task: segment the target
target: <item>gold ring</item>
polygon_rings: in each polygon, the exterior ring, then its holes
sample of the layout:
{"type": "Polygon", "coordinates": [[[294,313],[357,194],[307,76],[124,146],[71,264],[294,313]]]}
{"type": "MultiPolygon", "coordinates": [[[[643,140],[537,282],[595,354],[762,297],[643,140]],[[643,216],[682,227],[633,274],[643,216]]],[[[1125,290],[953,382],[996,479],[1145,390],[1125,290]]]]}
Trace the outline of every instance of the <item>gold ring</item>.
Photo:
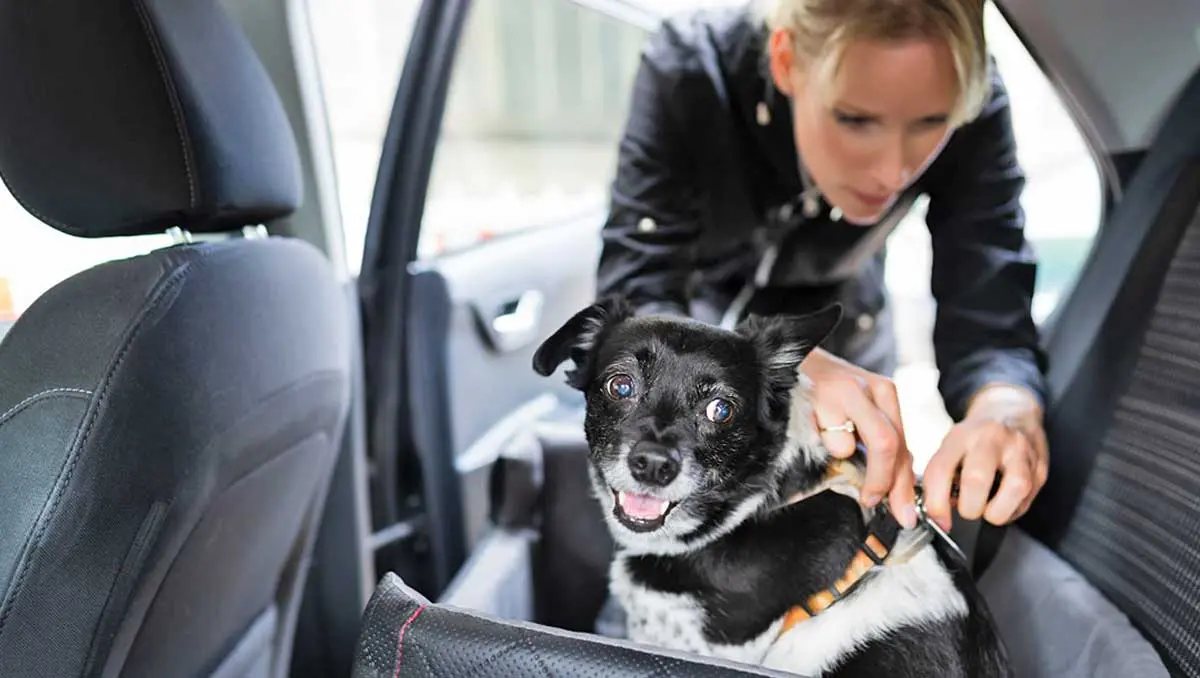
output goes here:
{"type": "Polygon", "coordinates": [[[840,432],[853,433],[856,431],[856,426],[852,420],[847,420],[845,423],[838,425],[823,427],[820,430],[822,433],[840,431],[840,432]]]}

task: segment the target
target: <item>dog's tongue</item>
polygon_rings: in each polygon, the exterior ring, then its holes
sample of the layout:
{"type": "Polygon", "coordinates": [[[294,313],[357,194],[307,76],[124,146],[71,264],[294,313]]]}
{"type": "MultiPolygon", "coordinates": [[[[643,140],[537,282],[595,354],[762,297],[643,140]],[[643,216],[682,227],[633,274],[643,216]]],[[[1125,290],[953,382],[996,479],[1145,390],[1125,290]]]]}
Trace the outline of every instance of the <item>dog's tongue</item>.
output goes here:
{"type": "Polygon", "coordinates": [[[620,492],[618,500],[621,507],[625,514],[632,518],[646,520],[656,520],[666,512],[669,502],[664,500],[648,496],[620,492]]]}

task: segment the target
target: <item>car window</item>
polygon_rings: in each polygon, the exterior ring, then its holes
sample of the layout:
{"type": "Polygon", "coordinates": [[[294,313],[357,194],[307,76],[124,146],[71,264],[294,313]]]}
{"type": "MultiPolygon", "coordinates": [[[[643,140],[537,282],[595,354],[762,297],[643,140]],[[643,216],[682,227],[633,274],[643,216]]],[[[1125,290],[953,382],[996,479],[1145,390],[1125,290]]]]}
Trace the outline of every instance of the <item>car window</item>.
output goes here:
{"type": "Polygon", "coordinates": [[[306,4],[331,142],[348,267],[355,276],[360,270],[366,231],[380,154],[402,69],[421,0],[307,0],[306,4]]]}
{"type": "MultiPolygon", "coordinates": [[[[1046,76],[993,4],[986,5],[985,26],[990,47],[1009,93],[1019,159],[1028,179],[1021,202],[1026,216],[1025,233],[1040,260],[1033,309],[1036,322],[1044,321],[1068,293],[1089,253],[1103,215],[1103,178],[1081,131],[1046,76]]],[[[920,467],[936,450],[950,423],[936,388],[938,375],[932,349],[932,332],[935,307],[929,289],[930,246],[921,203],[889,239],[887,285],[894,305],[900,363],[895,378],[900,394],[906,434],[920,467]],[[904,262],[903,267],[890,262],[904,262]]]]}
{"type": "Polygon", "coordinates": [[[597,229],[601,223],[638,60],[647,35],[644,29],[575,2],[563,0],[475,0],[468,16],[449,86],[446,110],[435,155],[419,246],[420,258],[436,257],[518,231],[556,224],[584,215],[595,214],[597,229]]]}
{"type": "Polygon", "coordinates": [[[143,254],[170,244],[172,240],[167,234],[130,237],[94,239],[74,237],[58,231],[45,224],[26,211],[4,185],[0,182],[0,322],[12,321],[41,295],[56,284],[81,271],[104,262],[143,254]]]}
{"type": "MultiPolygon", "coordinates": [[[[570,0],[477,0],[471,3],[453,66],[423,214],[418,256],[425,259],[452,253],[516,231],[561,223],[584,214],[602,215],[639,55],[646,30],[570,0]]],[[[420,0],[309,0],[312,32],[330,128],[348,262],[351,272],[359,272],[379,155],[420,0]]]]}

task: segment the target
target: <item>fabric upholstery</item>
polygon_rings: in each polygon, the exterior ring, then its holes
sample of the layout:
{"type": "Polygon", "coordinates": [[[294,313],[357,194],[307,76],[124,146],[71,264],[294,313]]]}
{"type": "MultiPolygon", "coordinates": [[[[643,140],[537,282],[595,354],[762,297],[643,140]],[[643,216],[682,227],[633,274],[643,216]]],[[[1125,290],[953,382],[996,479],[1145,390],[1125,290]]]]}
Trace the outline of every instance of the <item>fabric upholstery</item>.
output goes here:
{"type": "Polygon", "coordinates": [[[1073,519],[1058,547],[1063,554],[1155,637],[1175,663],[1176,675],[1200,676],[1200,556],[1195,547],[1200,538],[1200,460],[1195,457],[1200,434],[1200,337],[1196,331],[1200,301],[1200,215],[1198,211],[1168,268],[1160,296],[1141,341],[1132,378],[1120,396],[1110,424],[1102,440],[1073,519]]]}
{"type": "Polygon", "coordinates": [[[301,203],[300,161],[291,128],[275,90],[253,49],[215,0],[0,0],[0,143],[0,177],[23,207],[46,223],[72,235],[93,237],[157,233],[175,226],[197,233],[234,230],[287,215],[301,203]]]}
{"type": "Polygon", "coordinates": [[[1020,530],[1014,529],[1007,533],[991,567],[980,578],[979,585],[1010,652],[1009,656],[1014,665],[1014,675],[1023,678],[1166,678],[1168,673],[1155,649],[1132,625],[1127,616],[1075,570],[1052,551],[1020,530]]]}
{"type": "Polygon", "coordinates": [[[51,289],[27,310],[0,345],[0,567],[0,672],[7,677],[107,675],[196,676],[211,673],[264,613],[278,619],[281,630],[294,616],[294,584],[301,575],[347,410],[351,348],[344,301],[325,256],[303,242],[271,239],[182,246],[92,268],[51,289]]]}
{"type": "MultiPolygon", "coordinates": [[[[0,347],[0,672],[5,678],[95,676],[277,676],[286,668],[308,560],[348,410],[353,352],[349,307],[327,257],[301,240],[241,239],[182,245],[84,270],[48,290],[8,328],[0,347]]],[[[250,46],[215,0],[0,0],[0,177],[23,207],[61,232],[90,237],[148,234],[176,227],[199,233],[232,231],[288,215],[301,202],[298,149],[276,92],[250,46]]]]}
{"type": "Polygon", "coordinates": [[[1054,404],[1047,425],[1052,453],[1049,480],[1020,525],[1031,535],[1052,548],[1128,616],[1135,627],[1153,643],[1173,676],[1200,676],[1200,555],[1194,546],[1200,539],[1200,466],[1195,455],[1200,434],[1200,342],[1196,331],[1200,301],[1200,70],[1183,90],[1098,238],[1095,254],[1081,275],[1078,289],[1058,315],[1050,346],[1055,365],[1049,374],[1054,404]]]}

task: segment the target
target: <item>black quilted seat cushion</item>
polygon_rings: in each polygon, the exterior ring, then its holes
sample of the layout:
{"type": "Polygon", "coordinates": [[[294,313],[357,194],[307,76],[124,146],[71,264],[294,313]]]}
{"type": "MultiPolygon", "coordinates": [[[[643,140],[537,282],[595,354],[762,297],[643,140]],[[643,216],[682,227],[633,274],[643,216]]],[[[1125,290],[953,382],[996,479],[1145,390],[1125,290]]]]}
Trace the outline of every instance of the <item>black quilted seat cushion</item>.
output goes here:
{"type": "Polygon", "coordinates": [[[791,674],[652,649],[588,634],[563,631],[530,623],[499,621],[465,611],[431,603],[405,585],[396,575],[388,573],[379,584],[367,608],[359,640],[353,674],[354,678],[735,678],[753,676],[795,677],[791,674]]]}

